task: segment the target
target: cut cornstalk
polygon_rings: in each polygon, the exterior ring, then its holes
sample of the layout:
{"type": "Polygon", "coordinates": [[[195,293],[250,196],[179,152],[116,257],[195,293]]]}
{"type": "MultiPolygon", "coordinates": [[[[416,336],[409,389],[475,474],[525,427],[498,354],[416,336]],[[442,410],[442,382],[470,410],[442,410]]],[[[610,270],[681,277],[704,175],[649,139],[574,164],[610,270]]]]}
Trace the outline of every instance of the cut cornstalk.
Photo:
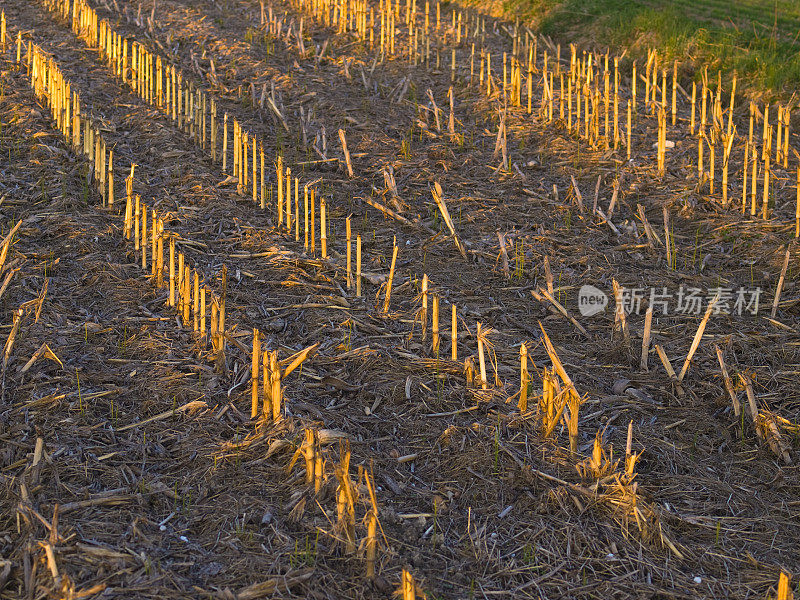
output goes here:
{"type": "Polygon", "coordinates": [[[640,369],[646,373],[648,370],[648,358],[653,311],[653,307],[649,306],[646,311],[643,337],[642,342],[642,352],[640,364],[640,369]]]}
{"type": "Polygon", "coordinates": [[[347,170],[349,178],[353,179],[354,173],[350,155],[347,144],[345,132],[343,129],[339,129],[338,134],[341,142],[347,170]]]}
{"type": "Polygon", "coordinates": [[[522,343],[520,347],[520,393],[518,402],[518,406],[520,413],[527,412],[527,405],[528,387],[530,379],[528,371],[528,352],[525,343],[522,343]]]}
{"type": "Polygon", "coordinates": [[[432,352],[434,356],[438,358],[439,354],[439,344],[440,340],[439,335],[439,295],[433,295],[432,302],[432,322],[431,326],[432,338],[432,352]]]}
{"type": "Polygon", "coordinates": [[[393,248],[392,260],[389,275],[387,282],[383,310],[383,314],[388,314],[390,303],[393,280],[399,247],[395,244],[393,248]]]}
{"type": "Polygon", "coordinates": [[[333,471],[338,481],[337,496],[337,524],[339,529],[344,535],[345,540],[344,545],[346,554],[352,554],[356,551],[355,530],[355,504],[359,491],[350,478],[349,469],[351,455],[349,440],[340,441],[340,461],[333,471]]]}
{"type": "Polygon", "coordinates": [[[259,367],[261,360],[261,347],[258,329],[253,329],[253,345],[251,371],[251,419],[256,418],[258,414],[259,402],[259,367]]]}
{"type": "Polygon", "coordinates": [[[375,576],[376,568],[376,549],[377,541],[376,537],[377,531],[377,517],[374,511],[370,510],[367,514],[367,526],[366,549],[366,578],[372,578],[375,576]]]}
{"type": "Polygon", "coordinates": [[[570,444],[570,452],[573,458],[577,457],[578,447],[578,423],[579,409],[584,400],[572,388],[566,392],[568,393],[566,404],[569,411],[569,416],[567,420],[567,425],[570,444]]]}
{"type": "Polygon", "coordinates": [[[691,346],[679,375],[678,376],[678,381],[682,382],[691,362],[691,360],[698,347],[703,335],[704,330],[709,319],[716,304],[719,300],[719,294],[716,294],[708,306],[695,335],[691,346]]]}
{"type": "Polygon", "coordinates": [[[279,422],[282,417],[282,402],[281,379],[281,373],[277,363],[277,351],[270,353],[270,360],[269,364],[271,380],[272,417],[274,422],[279,422]]]}
{"type": "Polygon", "coordinates": [[[427,274],[423,274],[423,277],[421,287],[421,306],[420,313],[421,335],[422,342],[425,342],[427,338],[428,304],[428,279],[427,274]]]}
{"type": "Polygon", "coordinates": [[[484,339],[481,323],[477,322],[477,339],[479,358],[479,362],[481,382],[481,389],[486,390],[488,386],[487,381],[485,360],[484,339]]]}
{"type": "Polygon", "coordinates": [[[324,196],[320,197],[320,231],[321,253],[322,259],[327,258],[327,237],[326,204],[324,196]]]}
{"type": "Polygon", "coordinates": [[[4,347],[2,373],[4,377],[6,370],[12,352],[16,336],[17,335],[24,312],[24,308],[21,307],[14,311],[12,318],[12,327],[4,347]]]}
{"type": "Polygon", "coordinates": [[[455,303],[451,307],[451,360],[455,362],[458,360],[457,342],[457,309],[455,303]]]}
{"type": "Polygon", "coordinates": [[[303,362],[315,354],[321,344],[317,342],[278,362],[279,367],[283,368],[282,377],[284,379],[290,375],[295,370],[302,365],[303,362]]]}
{"type": "Polygon", "coordinates": [[[362,252],[361,235],[357,233],[356,242],[356,296],[361,297],[362,274],[361,270],[362,262],[362,252]]]}
{"type": "Polygon", "coordinates": [[[351,220],[349,216],[346,219],[346,281],[347,289],[349,290],[353,287],[352,266],[352,250],[351,227],[351,220]]]}
{"type": "Polygon", "coordinates": [[[778,585],[777,592],[777,596],[776,600],[789,600],[789,595],[790,575],[783,571],[780,572],[778,585]]]}
{"type": "Polygon", "coordinates": [[[22,220],[19,220],[0,243],[0,273],[4,270],[6,260],[8,255],[8,251],[10,247],[12,239],[21,226],[22,220]]]}
{"type": "Polygon", "coordinates": [[[735,392],[734,387],[726,366],[721,348],[717,345],[715,345],[715,350],[717,355],[726,389],[730,397],[734,411],[735,416],[739,417],[741,409],[740,404],[735,392]]]}
{"type": "Polygon", "coordinates": [[[370,501],[370,509],[367,513],[367,536],[365,540],[366,556],[366,574],[368,578],[374,577],[376,573],[377,553],[377,530],[379,525],[378,520],[378,507],[373,480],[366,468],[360,467],[364,482],[367,489],[370,501]]]}
{"type": "Polygon", "coordinates": [[[439,183],[435,181],[433,188],[431,189],[433,197],[447,226],[454,240],[456,246],[463,258],[466,258],[466,250],[457,235],[451,218],[443,197],[443,192],[439,183]]]}
{"type": "Polygon", "coordinates": [[[403,567],[401,577],[401,587],[400,591],[402,596],[402,600],[416,600],[416,588],[414,580],[411,574],[403,567]]]}
{"type": "MultiPolygon", "coordinates": [[[[263,397],[262,410],[262,416],[267,421],[272,420],[272,388],[270,372],[270,360],[271,352],[268,350],[264,350],[261,356],[262,364],[261,372],[262,376],[262,393],[263,397]]],[[[212,305],[212,323],[214,312],[214,305],[212,305]]],[[[213,328],[212,330],[212,341],[213,339],[213,328]]]]}
{"type": "Polygon", "coordinates": [[[175,236],[170,234],[169,245],[169,300],[168,302],[170,307],[175,306],[176,301],[175,294],[175,283],[176,285],[175,276],[175,266],[176,244],[175,236]]]}
{"type": "Polygon", "coordinates": [[[658,344],[655,344],[655,349],[670,380],[675,384],[677,395],[680,397],[686,395],[676,375],[671,363],[662,347],[658,344]]]}
{"type": "Polygon", "coordinates": [[[614,332],[621,332],[626,345],[630,342],[630,334],[625,313],[623,293],[621,286],[617,283],[615,279],[612,279],[612,283],[615,300],[615,315],[614,332]]]}
{"type": "Polygon", "coordinates": [[[791,251],[791,245],[786,250],[785,257],[782,268],[774,298],[771,311],[771,318],[775,319],[780,300],[786,274],[789,263],[791,251]]]}
{"type": "Polygon", "coordinates": [[[672,253],[673,249],[672,238],[670,231],[669,216],[669,212],[666,206],[663,209],[664,226],[667,266],[669,269],[673,268],[673,258],[672,253]]]}

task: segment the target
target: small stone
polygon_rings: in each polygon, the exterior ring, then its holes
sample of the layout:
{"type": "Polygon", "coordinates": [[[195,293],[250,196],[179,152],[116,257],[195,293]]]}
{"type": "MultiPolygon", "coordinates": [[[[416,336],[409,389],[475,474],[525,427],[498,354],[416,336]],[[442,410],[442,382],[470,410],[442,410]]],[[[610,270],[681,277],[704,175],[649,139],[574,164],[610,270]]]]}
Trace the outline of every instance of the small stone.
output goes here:
{"type": "Polygon", "coordinates": [[[276,318],[269,322],[267,326],[267,330],[271,332],[277,333],[282,332],[285,327],[285,320],[280,318],[276,318]]]}
{"type": "Polygon", "coordinates": [[[628,388],[630,383],[631,383],[629,379],[621,378],[614,382],[612,388],[612,392],[616,395],[620,395],[624,394],[626,389],[628,388]]]}
{"type": "Polygon", "coordinates": [[[372,583],[378,591],[383,593],[388,594],[392,592],[394,588],[386,579],[378,575],[373,578],[372,583]]]}

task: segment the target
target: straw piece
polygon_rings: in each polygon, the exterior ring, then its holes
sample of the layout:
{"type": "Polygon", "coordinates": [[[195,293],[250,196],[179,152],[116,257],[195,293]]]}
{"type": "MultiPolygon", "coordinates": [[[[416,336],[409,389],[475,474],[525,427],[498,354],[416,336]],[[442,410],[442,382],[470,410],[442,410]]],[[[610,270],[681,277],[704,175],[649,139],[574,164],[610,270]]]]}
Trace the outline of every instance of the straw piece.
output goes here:
{"type": "Polygon", "coordinates": [[[454,242],[462,257],[466,259],[466,251],[463,245],[457,235],[451,218],[443,197],[443,192],[439,183],[435,182],[431,190],[433,198],[440,210],[442,216],[452,235],[454,242]]]}
{"type": "Polygon", "coordinates": [[[688,370],[691,360],[699,345],[706,325],[711,315],[714,308],[720,297],[719,293],[717,293],[709,304],[694,337],[693,341],[680,373],[678,376],[678,381],[682,382],[686,373],[688,370]]]}

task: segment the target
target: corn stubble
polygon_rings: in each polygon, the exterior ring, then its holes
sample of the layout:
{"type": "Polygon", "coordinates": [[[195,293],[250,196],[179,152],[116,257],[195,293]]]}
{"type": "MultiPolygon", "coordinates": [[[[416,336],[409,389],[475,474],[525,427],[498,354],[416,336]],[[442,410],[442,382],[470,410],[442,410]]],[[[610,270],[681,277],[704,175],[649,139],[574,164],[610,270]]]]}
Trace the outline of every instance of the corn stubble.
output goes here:
{"type": "MultiPolygon", "coordinates": [[[[416,106],[428,136],[464,145],[459,85],[483,97],[484,111],[497,122],[491,172],[526,179],[509,146],[516,112],[562,128],[586,148],[618,157],[620,167],[637,155],[651,163],[653,178],[664,182],[680,169],[671,137],[685,128],[697,140],[691,177],[696,195],[727,210],[734,204],[736,180],[741,172],[741,214],[777,225],[776,170],[788,170],[791,106],[778,105],[774,124],[770,124],[770,107],[750,104],[750,130],[745,143],[733,124],[736,76],[725,109],[721,75],[710,82],[707,67],[692,84],[690,117],[679,112],[678,95],[680,63],[667,64],[659,50],[649,50],[644,72],[644,102],[640,114],[635,61],[627,99],[622,96],[620,57],[589,54],[570,44],[568,64],[549,40],[539,60],[539,38],[517,25],[505,28],[513,48],[500,54],[486,45],[486,20],[482,14],[451,8],[452,24],[441,18],[441,4],[407,2],[404,16],[399,2],[310,3],[292,2],[300,13],[342,35],[352,33],[377,62],[405,61],[410,68],[442,69],[442,54],[449,63],[446,101],[430,87],[425,91],[428,107],[416,106]],[[650,114],[654,131],[634,129],[650,114]],[[407,34],[407,47],[399,45],[398,28],[407,34]],[[625,123],[620,118],[619,100],[625,101],[625,123]],[[742,155],[742,170],[734,169],[737,153],[742,155]]],[[[218,375],[239,377],[232,389],[250,380],[250,432],[244,441],[227,444],[217,456],[227,460],[269,441],[267,456],[293,450],[284,473],[295,484],[295,466],[302,464],[302,488],[293,490],[288,519],[302,525],[315,505],[336,518],[320,530],[342,554],[375,583],[394,553],[378,518],[382,511],[372,469],[359,463],[355,480],[351,477],[351,439],[297,416],[291,395],[284,397],[290,375],[312,361],[322,344],[317,342],[281,360],[284,345],[254,327],[250,349],[238,339],[248,331],[229,317],[228,265],[213,274],[204,269],[191,240],[168,228],[173,219],[156,200],[136,194],[133,162],[125,186],[121,233],[143,275],[161,296],[177,323],[192,339],[195,351],[218,375]],[[338,457],[331,456],[332,441],[338,440],[338,457]]],[[[498,403],[496,425],[474,424],[494,431],[495,470],[502,473],[501,450],[531,480],[556,485],[583,512],[585,503],[596,503],[619,524],[625,537],[635,529],[640,540],[684,560],[691,554],[667,532],[668,511],[640,492],[636,466],[644,451],[633,452],[633,421],[629,422],[624,460],[616,458],[601,429],[596,432],[588,457],[581,445],[581,409],[599,400],[579,391],[566,369],[575,369],[571,355],[564,362],[541,322],[538,340],[519,342],[519,391],[510,396],[502,379],[515,367],[501,348],[500,334],[482,314],[459,335],[457,295],[438,283],[434,293],[426,273],[409,322],[405,352],[416,375],[435,368],[435,385],[454,382],[474,405],[428,414],[424,418],[452,417],[498,403]],[[532,467],[501,435],[502,427],[529,427],[540,434],[544,464],[569,465],[582,483],[573,483],[532,467]],[[439,323],[441,302],[451,303],[450,339],[439,323]],[[568,453],[557,444],[566,432],[568,453]],[[469,354],[458,364],[459,345],[469,354]],[[441,347],[450,343],[450,360],[441,347]]],[[[366,255],[361,245],[370,233],[366,218],[360,229],[320,180],[304,181],[301,212],[300,189],[306,163],[296,164],[250,128],[239,114],[219,113],[218,106],[229,106],[209,87],[147,45],[122,34],[83,0],[70,3],[57,0],[45,3],[99,56],[122,86],[160,112],[201,151],[254,210],[267,215],[287,243],[299,242],[302,219],[304,255],[332,269],[344,297],[338,308],[365,307],[363,285],[379,283],[373,310],[375,322],[397,326],[407,301],[400,294],[412,285],[400,272],[408,259],[394,238],[386,276],[363,272],[366,255]],[[345,246],[332,232],[345,229],[345,246]],[[355,270],[351,252],[355,234],[355,270]]],[[[121,209],[114,177],[127,172],[102,123],[81,107],[79,90],[63,75],[57,59],[33,43],[24,57],[21,31],[15,45],[17,69],[24,67],[35,96],[46,105],[55,129],[76,157],[90,165],[91,181],[103,207],[116,217],[121,209]]],[[[392,221],[444,239],[461,262],[485,256],[462,222],[458,198],[447,197],[439,180],[430,182],[431,213],[444,225],[438,233],[407,210],[391,166],[382,168],[387,205],[374,198],[364,202],[392,221]]],[[[716,345],[716,359],[736,418],[744,414],[737,395],[744,390],[755,436],[784,464],[793,464],[792,438],[798,426],[758,401],[751,375],[742,369],[730,375],[722,348],[716,345]]],[[[671,394],[679,403],[696,399],[694,382],[708,366],[702,362],[704,334],[721,296],[717,294],[709,301],[678,373],[673,369],[651,306],[647,306],[638,371],[649,374],[651,335],[671,394]]],[[[562,208],[574,204],[580,219],[591,219],[622,236],[613,219],[622,176],[617,175],[607,212],[598,205],[602,178],[598,178],[593,206],[585,205],[579,182],[571,174],[564,202],[555,184],[552,202],[562,208]]],[[[663,243],[639,203],[637,215],[651,252],[660,254],[667,270],[677,273],[685,238],[674,235],[675,216],[663,205],[663,243]]],[[[534,299],[591,344],[599,335],[567,310],[555,285],[549,257],[544,254],[542,268],[547,287],[531,291],[534,299]]],[[[615,304],[609,342],[627,355],[636,332],[625,310],[622,286],[611,277],[615,304]]],[[[359,180],[363,154],[351,153],[345,129],[337,129],[342,158],[328,159],[323,127],[319,163],[338,162],[349,180],[359,180]]],[[[306,572],[242,589],[236,597],[258,597],[306,581],[306,572]]],[[[251,104],[267,108],[288,135],[295,123],[273,93],[259,100],[251,82],[251,104]]],[[[13,313],[3,359],[3,398],[7,368],[26,312],[24,305],[13,313]]],[[[786,247],[769,320],[780,327],[781,298],[794,245],[786,247]]],[[[498,231],[495,251],[505,282],[512,281],[506,233],[498,231]]],[[[398,592],[405,599],[425,595],[410,572],[402,567],[398,592]]],[[[283,33],[284,23],[261,3],[260,28],[271,35],[283,33]]],[[[57,536],[41,547],[54,580],[58,578],[57,536]]],[[[794,237],[800,236],[800,170],[797,166],[794,224],[794,237]]],[[[26,373],[40,356],[64,365],[44,343],[20,372],[26,373]]],[[[20,221],[3,240],[0,273],[4,276],[6,257],[20,221]]],[[[307,54],[301,23],[284,37],[295,35],[300,58],[307,54]]],[[[776,597],[789,598],[789,576],[781,570],[776,597]]],[[[0,37],[3,54],[10,48],[3,14],[0,37]]],[[[440,500],[435,500],[431,541],[435,544],[440,500]]],[[[418,452],[397,457],[397,464],[416,463],[418,452]]],[[[478,551],[469,520],[466,533],[476,560],[478,551]]],[[[412,375],[407,376],[405,400],[412,404],[412,375]]],[[[313,54],[317,65],[323,60],[328,41],[313,54]]],[[[448,426],[438,443],[448,445],[453,434],[448,426]]],[[[41,462],[42,446],[38,438],[33,466],[41,462]]],[[[344,78],[352,79],[350,62],[343,60],[344,78]]],[[[314,303],[300,303],[287,310],[303,310],[314,303]]],[[[302,382],[326,380],[313,373],[302,382]]],[[[372,416],[382,398],[364,411],[372,416]]],[[[46,286],[34,317],[38,321],[46,286]]],[[[57,509],[49,529],[57,530],[57,509]]],[[[622,386],[619,396],[637,388],[622,386]]],[[[334,387],[349,385],[333,377],[334,387]]],[[[526,272],[519,258],[519,279],[526,272]]]]}

